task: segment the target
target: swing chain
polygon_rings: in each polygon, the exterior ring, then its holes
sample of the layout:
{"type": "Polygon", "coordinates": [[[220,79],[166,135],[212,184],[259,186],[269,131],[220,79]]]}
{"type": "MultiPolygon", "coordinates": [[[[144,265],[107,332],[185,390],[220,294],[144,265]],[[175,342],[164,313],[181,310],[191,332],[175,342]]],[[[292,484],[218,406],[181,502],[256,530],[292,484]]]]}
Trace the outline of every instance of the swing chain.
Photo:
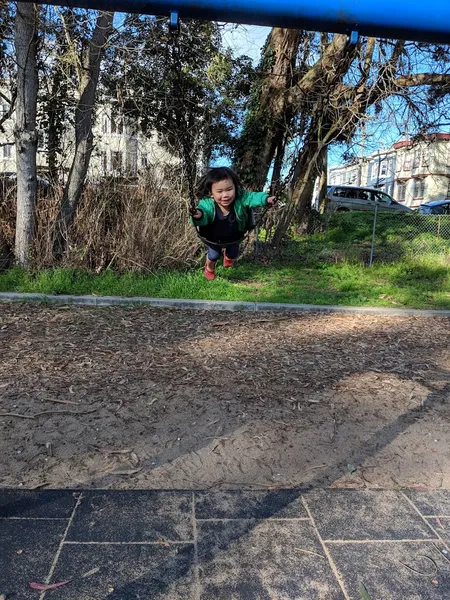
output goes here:
{"type": "MultiPolygon", "coordinates": [[[[194,166],[191,154],[191,148],[188,137],[189,133],[186,128],[183,115],[179,113],[179,127],[180,141],[184,157],[187,173],[186,172],[188,186],[189,204],[189,213],[193,216],[197,210],[197,205],[195,192],[194,173],[194,166]]],[[[182,100],[184,96],[184,91],[181,78],[182,76],[182,69],[179,46],[178,39],[179,41],[180,25],[179,16],[177,11],[171,11],[169,21],[169,30],[172,35],[172,62],[175,73],[175,79],[178,90],[178,101],[182,100]]]]}

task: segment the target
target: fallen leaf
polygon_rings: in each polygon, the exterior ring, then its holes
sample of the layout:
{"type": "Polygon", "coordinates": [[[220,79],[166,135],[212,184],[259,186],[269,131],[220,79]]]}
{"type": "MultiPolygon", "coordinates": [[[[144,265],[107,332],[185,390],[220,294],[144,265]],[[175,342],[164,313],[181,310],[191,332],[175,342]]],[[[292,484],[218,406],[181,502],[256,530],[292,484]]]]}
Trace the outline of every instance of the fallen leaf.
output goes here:
{"type": "Polygon", "coordinates": [[[32,589],[35,589],[41,591],[45,591],[58,588],[71,582],[72,580],[70,579],[65,581],[53,584],[43,584],[34,582],[30,582],[29,584],[32,589]]]}
{"type": "Polygon", "coordinates": [[[86,578],[91,576],[100,571],[100,567],[97,567],[85,573],[81,576],[82,578],[86,578]]]}
{"type": "Polygon", "coordinates": [[[109,472],[113,475],[132,475],[140,472],[141,470],[142,472],[142,468],[139,468],[135,469],[117,469],[113,471],[109,472]]]}
{"type": "Polygon", "coordinates": [[[365,586],[362,582],[359,582],[358,586],[358,590],[362,599],[363,600],[371,600],[371,598],[365,586]]]}

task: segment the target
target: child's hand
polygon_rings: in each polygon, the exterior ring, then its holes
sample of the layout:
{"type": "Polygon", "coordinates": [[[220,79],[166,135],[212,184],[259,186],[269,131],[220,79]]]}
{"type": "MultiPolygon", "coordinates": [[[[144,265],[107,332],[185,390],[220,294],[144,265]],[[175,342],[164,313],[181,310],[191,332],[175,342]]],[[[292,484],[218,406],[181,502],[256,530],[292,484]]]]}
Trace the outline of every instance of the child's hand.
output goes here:
{"type": "Polygon", "coordinates": [[[277,198],[274,196],[272,196],[267,198],[266,202],[268,206],[273,207],[277,202],[277,198]]]}
{"type": "Polygon", "coordinates": [[[204,214],[198,209],[197,208],[195,212],[191,212],[191,215],[194,220],[200,220],[204,214]]]}

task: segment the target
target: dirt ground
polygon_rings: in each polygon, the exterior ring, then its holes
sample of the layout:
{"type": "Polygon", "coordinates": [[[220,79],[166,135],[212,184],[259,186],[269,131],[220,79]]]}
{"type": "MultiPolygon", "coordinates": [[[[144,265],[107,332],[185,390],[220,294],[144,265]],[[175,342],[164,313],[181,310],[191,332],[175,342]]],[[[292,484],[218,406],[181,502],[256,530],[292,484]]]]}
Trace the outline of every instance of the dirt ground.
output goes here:
{"type": "Polygon", "coordinates": [[[0,483],[1,487],[127,488],[203,489],[242,487],[260,489],[297,486],[450,488],[450,319],[312,314],[210,312],[140,308],[98,308],[54,307],[3,303],[0,307],[0,483]]]}

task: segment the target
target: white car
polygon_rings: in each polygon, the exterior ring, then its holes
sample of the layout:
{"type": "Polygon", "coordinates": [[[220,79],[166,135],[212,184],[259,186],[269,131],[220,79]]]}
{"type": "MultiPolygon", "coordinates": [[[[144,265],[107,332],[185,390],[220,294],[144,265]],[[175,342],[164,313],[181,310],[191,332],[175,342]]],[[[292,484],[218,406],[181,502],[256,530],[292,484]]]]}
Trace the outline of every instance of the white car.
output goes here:
{"type": "Polygon", "coordinates": [[[328,187],[326,197],[326,205],[327,209],[344,211],[349,210],[370,211],[374,211],[376,205],[380,211],[393,212],[413,212],[412,209],[398,202],[387,194],[375,188],[336,185],[328,187]]]}

